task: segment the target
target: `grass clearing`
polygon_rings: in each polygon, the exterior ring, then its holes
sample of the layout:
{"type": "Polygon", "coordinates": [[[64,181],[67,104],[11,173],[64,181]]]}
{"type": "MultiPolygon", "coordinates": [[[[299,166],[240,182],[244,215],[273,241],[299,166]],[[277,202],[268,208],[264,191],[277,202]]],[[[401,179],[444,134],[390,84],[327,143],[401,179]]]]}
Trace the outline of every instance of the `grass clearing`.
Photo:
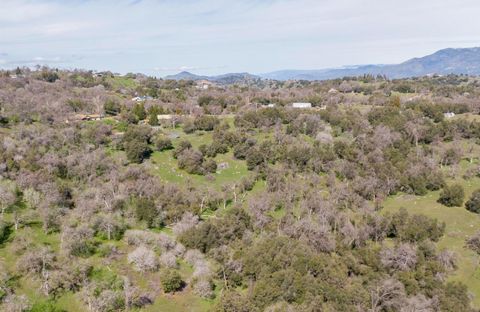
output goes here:
{"type": "MultiPolygon", "coordinates": [[[[424,196],[416,196],[404,194],[398,194],[387,199],[384,204],[383,213],[390,212],[395,212],[403,207],[411,214],[422,214],[446,223],[446,229],[444,237],[437,244],[439,250],[446,249],[452,250],[456,253],[458,262],[458,269],[448,278],[453,281],[460,281],[466,284],[473,297],[473,302],[476,307],[480,307],[480,276],[479,255],[465,247],[465,239],[480,230],[480,216],[466,210],[465,207],[446,207],[436,202],[439,197],[440,191],[435,192],[430,192],[424,196]]],[[[446,182],[450,184],[454,182],[459,183],[465,188],[466,200],[468,199],[473,191],[480,188],[480,178],[473,178],[470,180],[465,180],[458,178],[455,180],[450,180],[446,182]]],[[[468,167],[463,160],[461,164],[462,171],[468,167]]]]}
{"type": "MultiPolygon", "coordinates": [[[[212,175],[213,178],[205,176],[188,174],[186,171],[178,169],[177,161],[173,156],[173,151],[153,152],[149,160],[153,173],[160,177],[163,182],[170,182],[182,185],[190,181],[195,185],[203,187],[211,187],[219,191],[222,189],[222,186],[238,181],[249,174],[247,168],[245,161],[241,161],[234,158],[232,150],[225,154],[219,154],[213,159],[219,164],[223,164],[227,167],[224,169],[218,169],[216,173],[212,175]]],[[[206,145],[211,144],[213,140],[211,132],[206,132],[198,131],[192,134],[186,134],[180,129],[167,129],[164,131],[167,136],[175,134],[176,138],[171,140],[175,148],[182,141],[186,140],[190,142],[193,148],[197,149],[202,145],[206,145]]]]}
{"type": "Polygon", "coordinates": [[[138,83],[132,78],[125,77],[121,77],[117,76],[118,77],[109,78],[108,77],[107,82],[111,84],[114,89],[123,89],[121,88],[133,89],[137,87],[138,83]]]}

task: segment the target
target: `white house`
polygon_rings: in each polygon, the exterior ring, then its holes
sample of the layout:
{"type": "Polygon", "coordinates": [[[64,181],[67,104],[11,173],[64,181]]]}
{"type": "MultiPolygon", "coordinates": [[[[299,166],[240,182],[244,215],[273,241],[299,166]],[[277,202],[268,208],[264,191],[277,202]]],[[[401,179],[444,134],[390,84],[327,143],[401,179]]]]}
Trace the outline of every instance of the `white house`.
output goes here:
{"type": "Polygon", "coordinates": [[[310,103],[293,103],[292,106],[294,108],[306,109],[307,108],[312,108],[312,104],[310,103]]]}
{"type": "Polygon", "coordinates": [[[444,113],[444,117],[447,118],[451,118],[455,117],[455,113],[453,112],[446,112],[448,113],[444,113]]]}

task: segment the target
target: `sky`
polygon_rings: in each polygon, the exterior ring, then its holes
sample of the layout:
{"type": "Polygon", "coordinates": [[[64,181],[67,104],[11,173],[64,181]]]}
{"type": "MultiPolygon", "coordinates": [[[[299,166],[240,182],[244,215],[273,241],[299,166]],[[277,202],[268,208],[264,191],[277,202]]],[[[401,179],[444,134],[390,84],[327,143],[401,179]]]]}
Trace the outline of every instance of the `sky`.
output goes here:
{"type": "Polygon", "coordinates": [[[235,72],[263,73],[286,69],[321,69],[347,65],[399,63],[410,58],[430,54],[442,48],[480,46],[480,1],[475,0],[178,0],[0,0],[0,68],[41,65],[70,69],[107,70],[120,73],[139,72],[159,77],[184,71],[207,75],[235,72]]]}

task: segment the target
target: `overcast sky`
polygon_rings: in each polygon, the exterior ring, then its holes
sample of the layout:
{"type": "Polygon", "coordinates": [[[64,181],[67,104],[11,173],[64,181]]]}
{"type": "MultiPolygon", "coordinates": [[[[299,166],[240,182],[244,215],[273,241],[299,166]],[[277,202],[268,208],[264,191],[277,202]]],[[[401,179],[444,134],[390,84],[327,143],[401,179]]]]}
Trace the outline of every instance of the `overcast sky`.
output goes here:
{"type": "Polygon", "coordinates": [[[105,70],[120,72],[141,72],[157,76],[162,76],[184,70],[202,74],[214,74],[230,72],[243,72],[260,73],[283,69],[317,69],[344,65],[397,63],[416,56],[422,56],[443,48],[480,46],[480,1],[475,0],[162,0],[0,0],[0,67],[6,68],[44,64],[54,67],[105,70]]]}

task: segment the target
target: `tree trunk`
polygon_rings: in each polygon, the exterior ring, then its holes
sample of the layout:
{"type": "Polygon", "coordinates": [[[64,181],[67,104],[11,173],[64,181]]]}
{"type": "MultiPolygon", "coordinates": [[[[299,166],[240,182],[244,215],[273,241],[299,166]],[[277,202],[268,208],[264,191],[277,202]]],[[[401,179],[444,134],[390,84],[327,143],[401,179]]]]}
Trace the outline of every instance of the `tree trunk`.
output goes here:
{"type": "Polygon", "coordinates": [[[205,195],[204,197],[202,197],[200,208],[200,214],[204,213],[203,212],[204,203],[205,199],[205,195]]]}
{"type": "Polygon", "coordinates": [[[109,223],[107,226],[107,234],[108,240],[111,240],[111,226],[109,223]]]}

